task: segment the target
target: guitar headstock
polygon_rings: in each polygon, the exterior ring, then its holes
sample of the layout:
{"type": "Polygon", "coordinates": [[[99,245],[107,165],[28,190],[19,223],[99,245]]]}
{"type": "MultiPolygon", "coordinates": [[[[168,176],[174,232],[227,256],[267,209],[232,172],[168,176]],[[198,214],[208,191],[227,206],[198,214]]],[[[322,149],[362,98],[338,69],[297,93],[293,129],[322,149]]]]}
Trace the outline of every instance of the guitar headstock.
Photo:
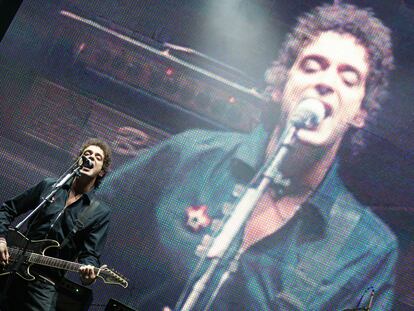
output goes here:
{"type": "Polygon", "coordinates": [[[101,268],[98,276],[103,279],[104,282],[108,284],[116,284],[121,286],[125,288],[127,288],[128,284],[128,281],[124,276],[117,272],[113,270],[106,267],[105,268],[101,268]]]}

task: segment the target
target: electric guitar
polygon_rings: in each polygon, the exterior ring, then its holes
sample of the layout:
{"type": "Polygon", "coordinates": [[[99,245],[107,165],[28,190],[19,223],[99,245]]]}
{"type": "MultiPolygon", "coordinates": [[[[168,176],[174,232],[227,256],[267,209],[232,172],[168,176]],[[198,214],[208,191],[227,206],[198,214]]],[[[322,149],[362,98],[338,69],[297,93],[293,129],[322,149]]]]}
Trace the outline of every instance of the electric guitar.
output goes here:
{"type": "MultiPolygon", "coordinates": [[[[38,265],[55,268],[68,271],[78,272],[82,264],[44,255],[46,251],[51,248],[57,248],[61,245],[56,241],[51,239],[47,239],[35,241],[31,241],[18,231],[13,230],[9,230],[7,239],[9,256],[10,254],[9,262],[13,263],[18,260],[22,260],[22,263],[16,272],[19,276],[28,281],[32,281],[36,278],[30,272],[31,265],[38,265]],[[26,245],[27,244],[26,253],[25,251],[22,259],[21,256],[26,245]]],[[[128,282],[126,278],[120,274],[108,268],[100,268],[94,267],[95,272],[106,284],[116,284],[125,288],[128,286],[128,282]]],[[[10,274],[12,265],[9,264],[0,270],[0,275],[10,274]]]]}

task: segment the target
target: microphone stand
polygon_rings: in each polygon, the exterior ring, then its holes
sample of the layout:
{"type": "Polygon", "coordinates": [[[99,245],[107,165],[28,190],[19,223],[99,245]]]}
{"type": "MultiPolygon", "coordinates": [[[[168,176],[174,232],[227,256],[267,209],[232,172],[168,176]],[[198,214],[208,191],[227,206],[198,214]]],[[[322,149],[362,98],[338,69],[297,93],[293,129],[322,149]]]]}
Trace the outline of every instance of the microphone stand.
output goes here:
{"type": "MultiPolygon", "coordinates": [[[[40,209],[53,202],[55,194],[65,185],[67,181],[68,181],[75,176],[80,176],[80,172],[81,168],[85,165],[83,161],[78,159],[62,176],[58,178],[58,179],[53,186],[53,188],[49,194],[45,197],[41,198],[41,202],[20,222],[14,227],[15,228],[10,229],[18,232],[26,222],[28,222],[40,209]]],[[[2,305],[6,297],[7,292],[16,273],[20,268],[24,261],[26,252],[30,242],[28,238],[21,251],[15,261],[10,270],[10,274],[2,291],[0,297],[0,301],[2,305]]],[[[31,228],[30,224],[26,232],[29,232],[31,228]]]]}
{"type": "Polygon", "coordinates": [[[73,177],[75,176],[79,176],[80,174],[80,169],[82,168],[82,164],[80,165],[76,165],[75,169],[74,169],[69,173],[58,179],[58,181],[53,185],[53,189],[52,190],[46,197],[42,197],[42,200],[37,207],[30,212],[20,223],[16,225],[15,229],[18,231],[29,219],[31,219],[36,212],[48,204],[53,202],[53,198],[56,193],[62,188],[65,183],[73,177]]]}
{"type": "Polygon", "coordinates": [[[374,290],[373,288],[371,291],[370,298],[367,309],[365,310],[369,311],[371,310],[374,296],[375,291],[374,290]]]}
{"type": "MultiPolygon", "coordinates": [[[[294,125],[289,124],[278,143],[273,154],[265,164],[253,180],[256,181],[243,194],[234,209],[234,211],[223,226],[221,231],[215,238],[206,252],[208,252],[200,259],[213,258],[207,270],[195,283],[190,293],[184,302],[183,295],[186,295],[186,289],[182,294],[176,306],[175,310],[188,311],[193,310],[201,295],[204,291],[207,284],[214,275],[217,268],[229,249],[238,234],[249,218],[259,200],[267,189],[269,185],[273,183],[279,185],[281,190],[278,194],[282,194],[284,189],[289,185],[290,181],[284,178],[280,170],[281,165],[286,158],[292,145],[296,140],[296,135],[297,129],[294,125]],[[261,179],[258,183],[255,179],[261,179]]],[[[214,301],[221,288],[232,272],[237,271],[237,262],[241,254],[239,250],[226,271],[222,276],[217,286],[209,300],[205,309],[206,311],[214,301]]]]}
{"type": "Polygon", "coordinates": [[[342,311],[369,311],[371,310],[374,296],[375,290],[372,286],[369,286],[364,292],[359,299],[356,307],[351,309],[346,309],[342,311]],[[370,300],[369,298],[368,306],[366,307],[360,307],[360,305],[363,299],[366,294],[371,288],[370,300]]]}

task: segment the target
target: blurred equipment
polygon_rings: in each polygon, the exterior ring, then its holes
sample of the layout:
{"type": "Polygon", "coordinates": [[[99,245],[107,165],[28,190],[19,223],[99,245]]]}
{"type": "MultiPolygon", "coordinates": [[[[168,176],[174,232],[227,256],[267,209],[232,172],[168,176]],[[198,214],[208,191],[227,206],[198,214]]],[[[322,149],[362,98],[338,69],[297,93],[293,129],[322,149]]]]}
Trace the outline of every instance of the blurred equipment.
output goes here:
{"type": "Polygon", "coordinates": [[[88,310],[92,302],[93,296],[91,289],[71,281],[67,279],[63,279],[61,283],[57,287],[58,294],[56,310],[59,311],[84,311],[88,310]]]}
{"type": "Polygon", "coordinates": [[[116,300],[111,298],[108,302],[107,307],[106,305],[105,311],[137,311],[123,304],[116,300]]]}

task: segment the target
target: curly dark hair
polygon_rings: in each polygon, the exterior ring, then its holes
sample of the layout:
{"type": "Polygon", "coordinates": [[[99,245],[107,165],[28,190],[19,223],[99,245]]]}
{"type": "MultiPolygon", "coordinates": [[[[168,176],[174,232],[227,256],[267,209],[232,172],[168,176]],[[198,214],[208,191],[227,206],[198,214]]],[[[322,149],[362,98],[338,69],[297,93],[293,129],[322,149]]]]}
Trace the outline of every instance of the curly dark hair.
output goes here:
{"type": "MultiPolygon", "coordinates": [[[[369,59],[369,74],[367,79],[365,96],[361,105],[367,112],[367,123],[374,124],[382,104],[388,95],[389,76],[394,66],[391,37],[391,32],[374,14],[370,8],[359,8],[353,5],[345,4],[333,4],[320,6],[300,17],[294,30],[289,34],[280,51],[278,58],[266,72],[265,77],[268,92],[282,92],[287,81],[288,73],[302,49],[323,32],[332,31],[342,34],[348,33],[354,36],[358,42],[366,48],[369,59]]],[[[344,142],[349,150],[349,155],[356,156],[366,145],[366,138],[364,129],[352,129],[347,134],[344,142]]],[[[264,124],[270,120],[263,119],[264,124]]]]}
{"type": "Polygon", "coordinates": [[[96,180],[94,186],[96,190],[108,172],[110,165],[112,161],[112,151],[109,145],[105,142],[99,139],[95,138],[91,138],[84,142],[84,143],[80,149],[78,156],[79,157],[81,156],[87,147],[92,146],[97,146],[101,148],[103,150],[104,154],[104,158],[103,163],[102,170],[105,174],[102,176],[98,176],[96,180]]]}

